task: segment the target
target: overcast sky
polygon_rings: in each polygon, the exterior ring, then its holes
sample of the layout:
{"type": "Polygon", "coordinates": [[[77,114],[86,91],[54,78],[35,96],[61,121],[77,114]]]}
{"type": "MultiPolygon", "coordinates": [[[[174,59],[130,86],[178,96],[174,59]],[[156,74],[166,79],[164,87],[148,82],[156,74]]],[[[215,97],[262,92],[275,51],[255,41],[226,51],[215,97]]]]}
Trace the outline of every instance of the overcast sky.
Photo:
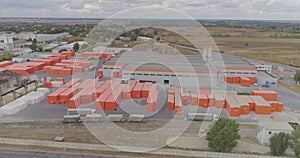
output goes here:
{"type": "Polygon", "coordinates": [[[175,9],[197,19],[253,19],[276,20],[300,20],[300,0],[0,0],[0,17],[39,17],[62,18],[105,18],[124,10],[139,7],[146,6],[163,7],[175,9]]]}

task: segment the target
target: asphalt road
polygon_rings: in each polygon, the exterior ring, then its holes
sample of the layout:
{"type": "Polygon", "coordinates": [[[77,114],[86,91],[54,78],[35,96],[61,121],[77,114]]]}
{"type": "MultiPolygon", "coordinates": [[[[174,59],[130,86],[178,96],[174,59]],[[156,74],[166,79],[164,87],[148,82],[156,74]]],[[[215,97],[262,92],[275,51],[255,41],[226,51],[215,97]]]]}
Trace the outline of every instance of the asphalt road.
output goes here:
{"type": "Polygon", "coordinates": [[[92,155],[74,154],[63,153],[45,152],[30,151],[14,150],[7,150],[1,149],[0,152],[0,157],[3,158],[124,158],[124,156],[119,156],[101,155],[92,155]]]}

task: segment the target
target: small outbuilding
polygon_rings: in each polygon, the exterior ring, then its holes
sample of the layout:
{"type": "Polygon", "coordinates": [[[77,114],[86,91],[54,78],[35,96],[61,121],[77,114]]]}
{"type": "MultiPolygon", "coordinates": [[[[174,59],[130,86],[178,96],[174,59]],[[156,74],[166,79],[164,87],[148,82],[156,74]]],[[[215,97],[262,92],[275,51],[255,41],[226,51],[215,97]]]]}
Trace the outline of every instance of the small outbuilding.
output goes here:
{"type": "Polygon", "coordinates": [[[292,133],[294,130],[288,122],[272,122],[268,121],[270,122],[260,122],[258,129],[257,138],[259,142],[260,143],[264,145],[268,145],[270,144],[269,139],[276,133],[284,132],[285,133],[292,133]]]}

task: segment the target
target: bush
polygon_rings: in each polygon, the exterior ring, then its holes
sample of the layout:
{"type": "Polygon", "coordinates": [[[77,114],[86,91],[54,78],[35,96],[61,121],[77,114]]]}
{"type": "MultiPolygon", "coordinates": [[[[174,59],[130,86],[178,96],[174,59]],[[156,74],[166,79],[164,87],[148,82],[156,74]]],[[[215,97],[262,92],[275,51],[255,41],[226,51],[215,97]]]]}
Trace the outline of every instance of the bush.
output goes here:
{"type": "Polygon", "coordinates": [[[270,139],[270,144],[271,154],[275,156],[282,156],[284,154],[287,149],[289,145],[289,134],[283,133],[285,132],[281,132],[279,133],[275,133],[270,139]]]}
{"type": "Polygon", "coordinates": [[[233,148],[237,146],[238,143],[237,140],[240,139],[240,135],[238,134],[239,128],[239,124],[234,120],[232,120],[220,118],[215,124],[212,128],[208,133],[206,138],[208,141],[209,142],[208,147],[214,151],[221,152],[231,152],[233,148]]]}

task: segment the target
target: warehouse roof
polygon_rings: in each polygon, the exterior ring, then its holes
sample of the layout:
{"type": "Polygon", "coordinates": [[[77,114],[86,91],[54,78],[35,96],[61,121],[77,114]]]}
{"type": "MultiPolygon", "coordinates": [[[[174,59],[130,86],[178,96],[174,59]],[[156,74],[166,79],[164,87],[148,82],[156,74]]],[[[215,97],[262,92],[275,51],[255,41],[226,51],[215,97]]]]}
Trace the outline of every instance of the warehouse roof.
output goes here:
{"type": "Polygon", "coordinates": [[[268,121],[266,122],[260,122],[260,126],[265,129],[268,130],[282,130],[287,131],[291,131],[295,130],[290,126],[290,124],[286,122],[272,122],[268,121]]]}

